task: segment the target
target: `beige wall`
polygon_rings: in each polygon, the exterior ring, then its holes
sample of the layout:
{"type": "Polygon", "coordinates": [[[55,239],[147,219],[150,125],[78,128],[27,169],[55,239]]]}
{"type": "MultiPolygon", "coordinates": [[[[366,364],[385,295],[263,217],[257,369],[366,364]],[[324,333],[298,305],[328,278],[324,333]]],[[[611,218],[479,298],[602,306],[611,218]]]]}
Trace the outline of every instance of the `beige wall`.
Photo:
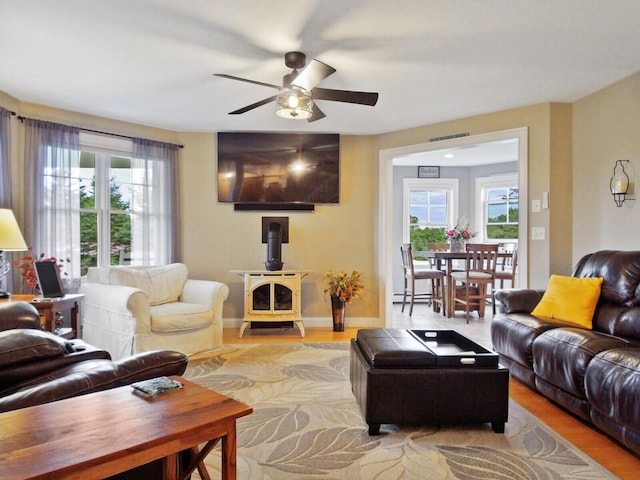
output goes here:
{"type": "MultiPolygon", "coordinates": [[[[185,147],[180,150],[180,170],[183,258],[194,278],[221,280],[230,286],[230,296],[224,307],[224,317],[227,324],[239,321],[243,315],[242,280],[228,271],[235,269],[262,269],[266,258],[266,245],[261,243],[261,217],[266,216],[289,216],[290,240],[283,247],[283,259],[286,268],[312,270],[302,285],[302,307],[305,324],[330,326],[330,302],[324,295],[323,273],[328,270],[362,270],[366,288],[362,298],[348,305],[347,320],[350,325],[374,325],[378,320],[378,284],[375,246],[377,193],[377,152],[374,147],[374,138],[365,136],[341,136],[341,201],[339,205],[317,205],[315,212],[235,212],[231,204],[218,204],[216,198],[216,135],[212,133],[185,133],[169,131],[21,102],[0,92],[0,105],[15,111],[22,116],[72,125],[84,128],[181,144],[185,147]]],[[[23,159],[24,128],[17,119],[12,122],[12,157],[16,166],[13,173],[18,217],[21,218],[24,177],[23,159]]]]}
{"type": "Polygon", "coordinates": [[[574,190],[573,197],[574,213],[573,218],[572,255],[574,264],[585,254],[602,249],[640,250],[640,219],[638,213],[638,201],[625,202],[622,207],[617,208],[609,191],[609,182],[617,159],[630,159],[630,168],[626,168],[636,193],[640,191],[638,182],[640,178],[640,72],[576,102],[573,109],[573,168],[574,190]]]}
{"type": "Polygon", "coordinates": [[[230,286],[230,296],[224,307],[224,318],[239,319],[243,317],[243,282],[229,270],[263,269],[266,258],[266,244],[261,243],[261,217],[266,216],[289,216],[289,243],[282,246],[282,256],[285,269],[313,270],[303,282],[302,293],[303,316],[307,324],[330,325],[330,304],[323,292],[323,274],[328,270],[362,270],[366,288],[363,297],[348,306],[347,317],[353,325],[357,323],[368,325],[378,318],[378,298],[374,244],[375,240],[375,210],[371,207],[376,204],[377,160],[372,138],[367,137],[341,136],[341,201],[339,205],[317,205],[314,212],[235,212],[232,204],[217,203],[215,182],[216,174],[216,136],[212,134],[180,134],[180,141],[185,147],[182,153],[181,174],[183,224],[183,259],[195,277],[219,279],[230,286]]]}
{"type": "MultiPolygon", "coordinates": [[[[546,241],[529,241],[529,285],[536,288],[545,286],[550,273],[568,274],[576,260],[584,253],[602,248],[635,249],[640,226],[633,214],[635,202],[616,208],[607,189],[615,159],[628,157],[636,167],[640,150],[640,75],[636,75],[572,104],[541,104],[370,137],[364,136],[343,136],[341,148],[341,204],[328,206],[317,205],[315,212],[234,212],[232,205],[217,204],[215,181],[216,137],[214,133],[179,133],[21,102],[0,92],[0,104],[25,116],[88,128],[182,144],[180,178],[182,192],[183,232],[183,259],[195,278],[217,279],[229,284],[231,292],[224,311],[226,325],[242,318],[242,281],[228,270],[262,268],[267,246],[261,243],[261,216],[288,216],[290,220],[290,243],[283,246],[284,267],[313,270],[303,283],[303,315],[308,325],[329,325],[329,303],[324,297],[322,276],[327,269],[363,270],[366,287],[365,296],[348,306],[347,320],[351,326],[379,325],[378,273],[378,150],[423,143],[430,138],[465,132],[476,134],[527,127],[529,139],[528,199],[539,199],[545,191],[550,192],[551,209],[531,214],[527,205],[529,227],[544,227],[547,232],[546,241]]],[[[12,150],[16,195],[20,196],[23,184],[21,159],[23,128],[17,120],[12,123],[12,150]]]]}
{"type": "MultiPolygon", "coordinates": [[[[537,288],[545,287],[550,273],[570,273],[571,267],[563,255],[552,257],[551,252],[557,248],[566,249],[566,237],[550,235],[557,225],[570,225],[571,214],[570,181],[569,176],[569,201],[559,199],[567,196],[567,192],[554,192],[551,180],[551,165],[557,158],[561,165],[552,167],[555,173],[565,170],[570,164],[570,133],[570,119],[571,105],[561,104],[540,104],[521,108],[457,120],[453,121],[385,134],[378,137],[378,148],[387,149],[423,143],[433,138],[463,133],[475,135],[523,127],[528,128],[528,179],[527,192],[529,200],[542,198],[542,192],[550,192],[550,209],[532,214],[528,205],[521,205],[521,215],[528,215],[529,229],[535,227],[544,227],[547,233],[545,241],[529,241],[528,285],[537,288]],[[569,135],[569,140],[560,141],[561,135],[569,135]]],[[[563,184],[562,189],[568,188],[563,184]]]]}

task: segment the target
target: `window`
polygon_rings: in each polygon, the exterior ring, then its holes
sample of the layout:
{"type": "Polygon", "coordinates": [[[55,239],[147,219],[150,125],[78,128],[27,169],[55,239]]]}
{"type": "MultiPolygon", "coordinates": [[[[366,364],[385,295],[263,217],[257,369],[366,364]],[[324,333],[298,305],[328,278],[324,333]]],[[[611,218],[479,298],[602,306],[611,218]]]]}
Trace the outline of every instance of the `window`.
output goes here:
{"type": "Polygon", "coordinates": [[[86,274],[87,269],[92,266],[121,265],[125,264],[142,265],[159,265],[179,260],[179,243],[175,238],[179,228],[179,220],[175,216],[179,210],[179,203],[175,196],[177,146],[150,141],[122,139],[81,133],[80,142],[79,194],[80,198],[80,247],[81,275],[86,274]]]}
{"type": "Polygon", "coordinates": [[[25,177],[32,180],[25,185],[26,228],[35,250],[69,260],[69,277],[65,277],[73,288],[79,286],[80,277],[92,265],[102,266],[121,262],[121,252],[131,248],[131,263],[135,265],[160,265],[180,260],[180,211],[178,185],[178,145],[136,138],[125,138],[81,132],[80,128],[25,118],[25,157],[33,160],[27,163],[25,177]]]}
{"type": "Polygon", "coordinates": [[[478,204],[481,209],[478,225],[481,225],[480,233],[485,242],[517,241],[518,237],[519,199],[518,181],[517,174],[481,178],[477,179],[478,194],[480,198],[478,204]]]}
{"type": "Polygon", "coordinates": [[[132,180],[131,159],[102,152],[82,150],[80,160],[80,244],[81,274],[84,275],[90,266],[124,264],[129,263],[131,247],[131,198],[133,186],[132,180]]]}
{"type": "Polygon", "coordinates": [[[422,251],[427,250],[427,242],[441,243],[446,242],[445,232],[447,227],[453,223],[457,213],[458,179],[404,179],[403,190],[404,194],[403,217],[404,226],[403,231],[403,242],[411,242],[413,250],[422,251]]]}

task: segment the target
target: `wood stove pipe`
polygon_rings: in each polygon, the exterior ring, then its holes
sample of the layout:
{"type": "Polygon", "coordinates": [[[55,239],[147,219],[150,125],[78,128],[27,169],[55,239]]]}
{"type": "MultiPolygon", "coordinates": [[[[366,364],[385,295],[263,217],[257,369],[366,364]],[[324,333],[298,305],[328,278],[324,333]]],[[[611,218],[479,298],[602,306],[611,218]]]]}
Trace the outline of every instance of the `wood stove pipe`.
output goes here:
{"type": "Polygon", "coordinates": [[[281,257],[282,235],[281,224],[277,222],[271,222],[268,227],[267,238],[267,260],[265,263],[265,267],[267,271],[277,271],[282,270],[283,264],[281,257]]]}

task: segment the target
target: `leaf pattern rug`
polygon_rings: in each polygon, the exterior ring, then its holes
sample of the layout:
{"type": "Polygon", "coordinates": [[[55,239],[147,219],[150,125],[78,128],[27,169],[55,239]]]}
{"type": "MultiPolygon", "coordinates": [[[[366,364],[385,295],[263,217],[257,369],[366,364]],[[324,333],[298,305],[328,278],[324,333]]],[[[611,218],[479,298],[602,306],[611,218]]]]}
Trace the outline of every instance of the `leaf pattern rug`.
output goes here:
{"type": "MultiPolygon", "coordinates": [[[[502,479],[509,480],[604,479],[617,478],[512,401],[504,435],[494,433],[488,423],[457,426],[412,426],[382,425],[380,435],[370,436],[352,392],[349,377],[349,343],[231,344],[218,351],[192,358],[185,374],[186,378],[252,406],[255,412],[237,421],[238,441],[237,459],[239,479],[367,479],[502,479]]],[[[220,450],[218,446],[206,459],[211,478],[220,478],[220,450]]]]}

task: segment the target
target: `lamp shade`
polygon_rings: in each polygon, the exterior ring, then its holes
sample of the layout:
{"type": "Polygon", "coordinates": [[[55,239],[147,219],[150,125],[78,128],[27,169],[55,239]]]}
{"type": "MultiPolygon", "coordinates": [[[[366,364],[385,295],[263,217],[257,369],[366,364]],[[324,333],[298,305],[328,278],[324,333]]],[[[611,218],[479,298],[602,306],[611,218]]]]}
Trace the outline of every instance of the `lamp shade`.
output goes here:
{"type": "Polygon", "coordinates": [[[285,118],[302,120],[311,118],[313,111],[313,100],[311,96],[301,90],[291,88],[293,89],[286,89],[276,97],[276,114],[281,117],[285,118]]]}
{"type": "Polygon", "coordinates": [[[23,251],[28,249],[17,222],[14,214],[11,209],[0,209],[0,251],[23,251]]]}

